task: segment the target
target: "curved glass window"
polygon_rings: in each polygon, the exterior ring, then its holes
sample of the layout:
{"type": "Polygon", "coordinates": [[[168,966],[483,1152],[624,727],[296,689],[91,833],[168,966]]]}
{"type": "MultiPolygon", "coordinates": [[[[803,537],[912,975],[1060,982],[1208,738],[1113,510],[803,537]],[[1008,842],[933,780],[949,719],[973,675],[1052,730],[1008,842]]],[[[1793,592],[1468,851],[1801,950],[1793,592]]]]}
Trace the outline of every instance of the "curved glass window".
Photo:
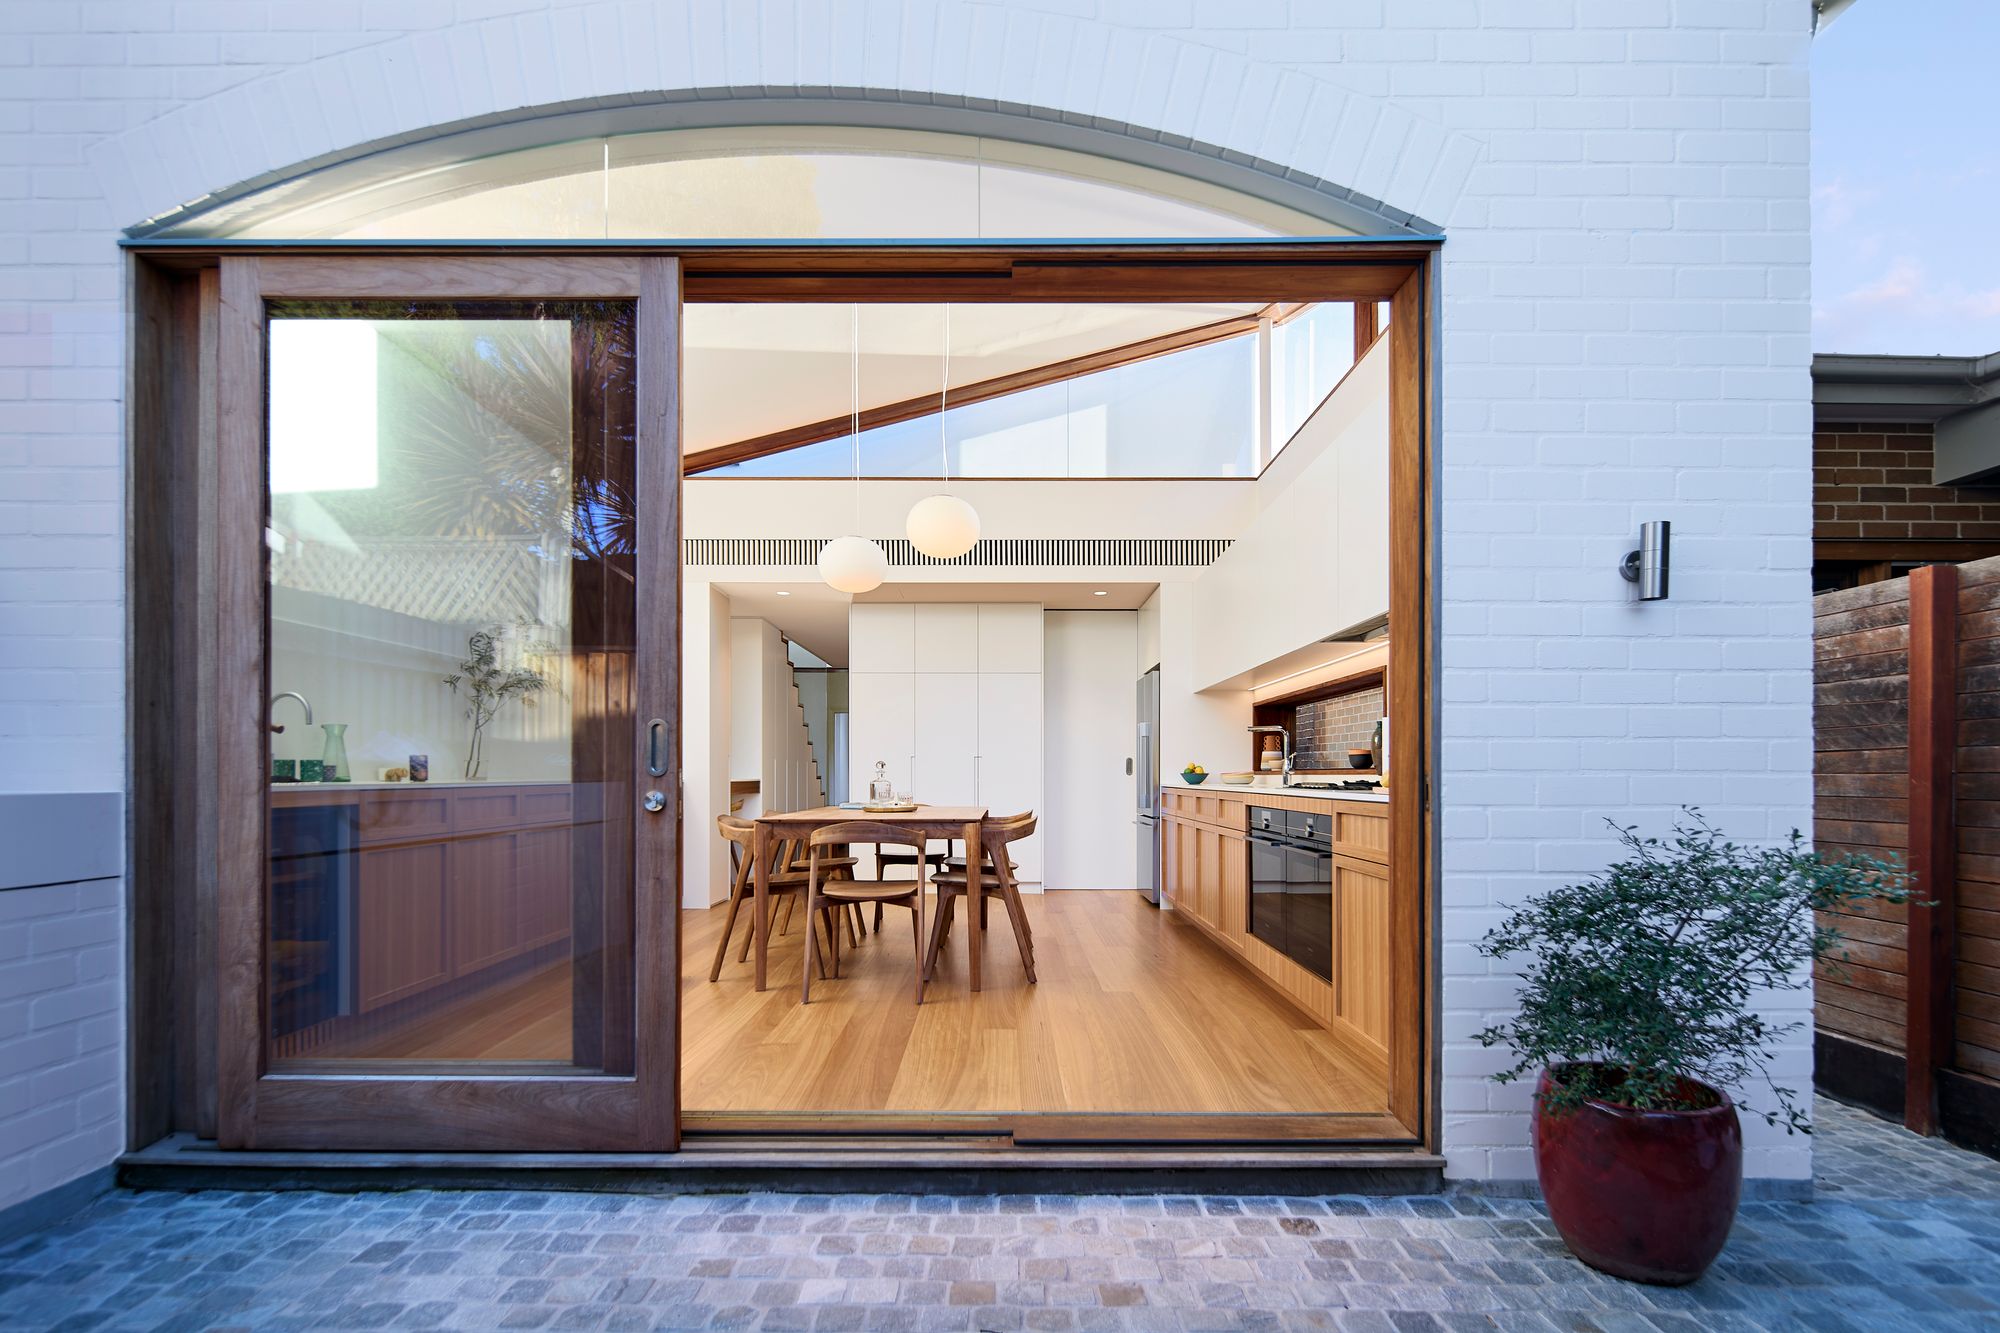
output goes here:
{"type": "Polygon", "coordinates": [[[776,126],[644,132],[574,140],[493,153],[462,146],[457,158],[450,139],[374,154],[196,211],[160,229],[167,236],[261,239],[442,240],[509,239],[1141,239],[1326,235],[1341,230],[1316,217],[1177,174],[1076,152],[971,135],[845,127],[776,126]]]}

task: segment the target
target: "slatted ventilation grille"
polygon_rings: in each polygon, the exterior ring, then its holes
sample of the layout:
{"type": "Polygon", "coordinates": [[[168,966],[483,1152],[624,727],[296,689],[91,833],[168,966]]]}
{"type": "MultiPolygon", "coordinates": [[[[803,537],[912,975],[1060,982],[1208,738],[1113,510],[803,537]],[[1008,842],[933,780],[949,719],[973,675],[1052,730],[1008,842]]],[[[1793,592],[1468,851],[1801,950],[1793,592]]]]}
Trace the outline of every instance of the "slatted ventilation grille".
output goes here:
{"type": "MultiPolygon", "coordinates": [[[[1230,548],[1231,539],[1012,539],[982,540],[965,556],[943,560],[919,553],[907,539],[878,539],[891,567],[1201,567],[1211,564],[1230,548]]],[[[686,540],[686,563],[691,566],[766,567],[812,567],[827,539],[691,538],[686,540]]]]}

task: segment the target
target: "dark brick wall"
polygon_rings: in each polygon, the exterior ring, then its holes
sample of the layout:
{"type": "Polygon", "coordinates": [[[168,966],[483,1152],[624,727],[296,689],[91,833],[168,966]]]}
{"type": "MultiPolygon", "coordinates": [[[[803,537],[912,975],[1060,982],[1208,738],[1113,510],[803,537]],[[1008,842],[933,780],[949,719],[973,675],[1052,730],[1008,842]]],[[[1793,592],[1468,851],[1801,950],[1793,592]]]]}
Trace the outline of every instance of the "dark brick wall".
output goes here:
{"type": "Polygon", "coordinates": [[[1814,437],[1814,538],[1818,541],[1887,540],[2000,540],[2000,487],[1943,487],[1932,485],[1933,431],[1929,424],[1830,423],[1817,426],[1814,437]]]}
{"type": "Polygon", "coordinates": [[[1374,723],[1384,715],[1384,692],[1379,686],[1328,699],[1298,705],[1294,729],[1295,767],[1311,769],[1347,768],[1347,748],[1369,745],[1374,723]]]}

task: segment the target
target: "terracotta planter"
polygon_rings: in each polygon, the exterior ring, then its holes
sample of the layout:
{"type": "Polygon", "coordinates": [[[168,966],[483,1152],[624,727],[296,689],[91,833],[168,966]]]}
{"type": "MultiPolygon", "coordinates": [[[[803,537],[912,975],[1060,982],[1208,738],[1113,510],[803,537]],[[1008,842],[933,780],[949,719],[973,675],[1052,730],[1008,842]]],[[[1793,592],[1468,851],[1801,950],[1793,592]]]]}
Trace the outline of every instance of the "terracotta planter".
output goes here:
{"type": "Polygon", "coordinates": [[[1544,1095],[1556,1085],[1557,1071],[1545,1070],[1537,1089],[1534,1117],[1534,1145],[1538,1176],[1549,1215],[1571,1251],[1588,1265],[1621,1278],[1661,1285],[1682,1285],[1698,1279],[1722,1250],[1738,1208],[1742,1184],[1742,1138],[1736,1110],[1725,1093],[1694,1083],[1715,1100],[1706,1110],[1654,1112],[1590,1100],[1571,1112],[1544,1112],[1544,1095]]]}

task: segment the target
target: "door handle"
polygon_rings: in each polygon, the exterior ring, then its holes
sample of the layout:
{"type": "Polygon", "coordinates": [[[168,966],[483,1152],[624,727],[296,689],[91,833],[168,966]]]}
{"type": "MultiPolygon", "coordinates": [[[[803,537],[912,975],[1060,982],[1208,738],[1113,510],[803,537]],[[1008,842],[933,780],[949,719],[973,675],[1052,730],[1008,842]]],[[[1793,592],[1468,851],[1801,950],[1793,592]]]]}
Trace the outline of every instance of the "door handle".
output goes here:
{"type": "Polygon", "coordinates": [[[646,811],[652,813],[660,813],[666,807],[666,797],[663,792],[656,790],[651,790],[645,793],[643,804],[646,811]]]}
{"type": "Polygon", "coordinates": [[[664,776],[666,772],[666,765],[661,753],[661,743],[666,727],[665,719],[655,718],[648,722],[648,773],[654,777],[664,776]]]}

